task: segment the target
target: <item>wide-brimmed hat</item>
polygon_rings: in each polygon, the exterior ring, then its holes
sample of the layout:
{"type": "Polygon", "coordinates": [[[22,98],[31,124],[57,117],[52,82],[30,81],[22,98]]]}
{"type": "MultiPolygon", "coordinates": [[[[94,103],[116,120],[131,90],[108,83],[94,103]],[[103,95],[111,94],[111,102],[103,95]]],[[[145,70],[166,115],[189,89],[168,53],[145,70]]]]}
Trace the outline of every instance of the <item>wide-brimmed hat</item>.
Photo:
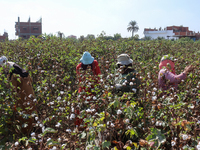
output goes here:
{"type": "Polygon", "coordinates": [[[0,65],[3,66],[1,65],[6,64],[7,60],[8,60],[6,56],[1,56],[0,59],[0,65]]]}
{"type": "Polygon", "coordinates": [[[131,60],[128,54],[122,54],[118,56],[117,59],[118,63],[117,61],[117,66],[118,64],[123,65],[128,65],[134,62],[133,61],[132,58],[131,60]]]}
{"type": "Polygon", "coordinates": [[[162,57],[160,62],[164,61],[165,60],[169,60],[174,61],[173,55],[172,57],[169,53],[168,55],[165,55],[162,57]]]}
{"type": "Polygon", "coordinates": [[[79,60],[85,65],[92,64],[93,60],[94,62],[94,57],[92,57],[90,53],[86,51],[85,53],[84,51],[82,58],[79,60]]]}

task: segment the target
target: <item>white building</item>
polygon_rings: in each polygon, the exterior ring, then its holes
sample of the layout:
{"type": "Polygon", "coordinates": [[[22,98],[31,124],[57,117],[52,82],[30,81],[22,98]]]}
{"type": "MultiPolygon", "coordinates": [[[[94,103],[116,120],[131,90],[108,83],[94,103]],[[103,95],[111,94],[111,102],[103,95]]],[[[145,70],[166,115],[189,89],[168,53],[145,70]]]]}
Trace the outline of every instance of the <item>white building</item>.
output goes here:
{"type": "Polygon", "coordinates": [[[177,39],[179,38],[175,37],[175,33],[173,33],[173,30],[159,30],[149,29],[145,29],[144,32],[145,37],[150,37],[152,39],[157,39],[158,37],[162,37],[166,39],[177,39]]]}

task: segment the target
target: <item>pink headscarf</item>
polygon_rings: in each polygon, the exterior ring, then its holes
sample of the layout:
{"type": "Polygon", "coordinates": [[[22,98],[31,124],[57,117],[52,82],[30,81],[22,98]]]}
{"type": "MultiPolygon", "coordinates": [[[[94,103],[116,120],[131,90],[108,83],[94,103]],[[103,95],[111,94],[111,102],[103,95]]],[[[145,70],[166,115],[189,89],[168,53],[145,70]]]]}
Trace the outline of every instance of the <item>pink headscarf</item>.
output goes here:
{"type": "Polygon", "coordinates": [[[175,65],[174,62],[168,59],[161,61],[159,65],[159,69],[162,69],[163,67],[166,67],[168,71],[172,72],[173,74],[177,74],[175,73],[175,65]],[[171,66],[171,67],[170,66],[171,66]],[[169,67],[170,67],[170,68],[169,67]]]}

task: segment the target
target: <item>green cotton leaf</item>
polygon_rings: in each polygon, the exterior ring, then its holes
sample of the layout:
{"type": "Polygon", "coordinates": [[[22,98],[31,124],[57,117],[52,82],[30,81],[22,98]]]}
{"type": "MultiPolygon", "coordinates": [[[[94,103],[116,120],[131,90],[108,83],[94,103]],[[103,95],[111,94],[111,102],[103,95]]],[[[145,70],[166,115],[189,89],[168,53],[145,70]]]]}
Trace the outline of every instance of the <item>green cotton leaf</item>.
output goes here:
{"type": "Polygon", "coordinates": [[[119,107],[120,103],[118,100],[115,100],[114,103],[114,108],[119,107]]]}
{"type": "Polygon", "coordinates": [[[110,148],[108,147],[112,144],[108,141],[104,141],[102,145],[103,145],[103,148],[110,148]]]}
{"type": "Polygon", "coordinates": [[[45,132],[40,135],[44,136],[48,133],[57,133],[57,131],[55,129],[51,128],[47,127],[49,128],[47,128],[43,131],[45,132]]]}
{"type": "Polygon", "coordinates": [[[95,150],[100,150],[100,147],[95,146],[94,149],[95,150]]]}
{"type": "Polygon", "coordinates": [[[30,137],[28,141],[32,143],[35,143],[36,139],[31,137],[30,137]]]}
{"type": "Polygon", "coordinates": [[[49,140],[47,143],[47,145],[57,145],[61,143],[57,143],[59,142],[53,140],[49,140]]]}
{"type": "Polygon", "coordinates": [[[18,140],[19,142],[24,141],[28,139],[27,137],[22,137],[24,138],[21,138],[18,140]]]}
{"type": "Polygon", "coordinates": [[[67,144],[65,144],[60,148],[63,149],[64,149],[67,144]]]}

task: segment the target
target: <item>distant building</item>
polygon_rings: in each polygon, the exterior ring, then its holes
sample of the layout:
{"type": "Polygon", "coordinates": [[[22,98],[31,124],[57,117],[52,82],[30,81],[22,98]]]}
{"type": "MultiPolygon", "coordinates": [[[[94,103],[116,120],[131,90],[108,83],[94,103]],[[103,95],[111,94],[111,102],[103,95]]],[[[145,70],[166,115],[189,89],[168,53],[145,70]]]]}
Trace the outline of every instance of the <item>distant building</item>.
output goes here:
{"type": "Polygon", "coordinates": [[[0,34],[0,41],[6,41],[4,40],[8,39],[8,33],[4,31],[4,34],[1,36],[0,34]]]}
{"type": "Polygon", "coordinates": [[[74,35],[71,35],[66,38],[71,38],[76,39],[78,38],[74,35]]]}
{"type": "Polygon", "coordinates": [[[16,31],[15,35],[24,39],[27,39],[31,37],[29,36],[34,36],[36,37],[42,34],[42,18],[36,22],[30,22],[30,17],[28,21],[29,22],[20,22],[20,18],[18,16],[18,22],[15,22],[15,31],[16,31]]]}
{"type": "Polygon", "coordinates": [[[179,39],[184,37],[188,37],[194,40],[195,42],[195,40],[199,40],[200,39],[200,35],[198,31],[198,33],[193,32],[195,31],[191,31],[187,28],[189,27],[177,26],[170,26],[166,27],[164,30],[150,29],[146,28],[144,29],[144,33],[145,37],[152,37],[150,38],[155,39],[159,37],[162,37],[166,39],[179,39]]]}

